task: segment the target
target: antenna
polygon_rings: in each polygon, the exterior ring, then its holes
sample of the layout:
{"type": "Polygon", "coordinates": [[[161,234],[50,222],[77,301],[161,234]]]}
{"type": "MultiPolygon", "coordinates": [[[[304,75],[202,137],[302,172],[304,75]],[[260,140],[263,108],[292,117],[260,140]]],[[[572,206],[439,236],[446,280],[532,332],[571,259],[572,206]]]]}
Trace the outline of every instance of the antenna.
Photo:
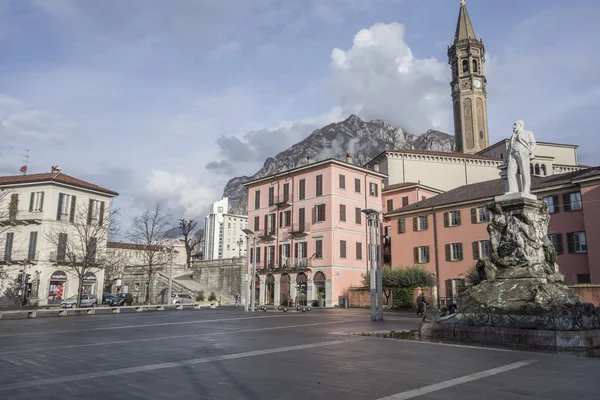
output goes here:
{"type": "Polygon", "coordinates": [[[26,175],[27,170],[28,166],[29,156],[29,151],[30,150],[26,149],[26,153],[25,155],[21,154],[22,157],[24,157],[24,165],[20,168],[20,172],[24,174],[22,175],[26,175]]]}

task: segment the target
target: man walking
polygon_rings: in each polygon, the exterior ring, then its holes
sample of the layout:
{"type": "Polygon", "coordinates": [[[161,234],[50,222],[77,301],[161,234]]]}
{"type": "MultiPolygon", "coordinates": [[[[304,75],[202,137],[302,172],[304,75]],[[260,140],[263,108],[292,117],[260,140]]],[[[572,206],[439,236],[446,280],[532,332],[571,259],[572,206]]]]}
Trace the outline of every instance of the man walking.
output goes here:
{"type": "Polygon", "coordinates": [[[235,297],[235,306],[239,306],[239,293],[236,293],[234,299],[235,297]]]}
{"type": "Polygon", "coordinates": [[[427,305],[425,297],[423,293],[419,293],[421,294],[417,297],[417,304],[418,308],[417,313],[418,316],[422,316],[424,314],[426,303],[427,305]]]}

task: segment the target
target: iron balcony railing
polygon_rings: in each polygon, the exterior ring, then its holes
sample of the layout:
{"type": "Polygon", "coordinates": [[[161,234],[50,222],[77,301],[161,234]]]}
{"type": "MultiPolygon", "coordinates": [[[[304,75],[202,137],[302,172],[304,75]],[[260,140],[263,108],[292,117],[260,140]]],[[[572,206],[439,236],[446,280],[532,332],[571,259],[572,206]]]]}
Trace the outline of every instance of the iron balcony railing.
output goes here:
{"type": "Polygon", "coordinates": [[[11,264],[23,263],[26,259],[27,262],[38,261],[39,259],[39,252],[18,251],[18,252],[5,253],[5,252],[0,253],[0,260],[6,263],[13,263],[11,264]]]}

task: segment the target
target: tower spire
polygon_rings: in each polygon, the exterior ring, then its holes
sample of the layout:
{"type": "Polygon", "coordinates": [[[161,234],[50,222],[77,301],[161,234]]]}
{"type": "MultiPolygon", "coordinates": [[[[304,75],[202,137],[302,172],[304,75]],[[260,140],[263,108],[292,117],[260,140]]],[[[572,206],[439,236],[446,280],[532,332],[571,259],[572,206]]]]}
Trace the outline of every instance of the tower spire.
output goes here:
{"type": "Polygon", "coordinates": [[[461,0],[459,13],[456,31],[454,41],[454,43],[464,40],[472,39],[476,39],[476,35],[467,10],[465,0],[461,0]]]}

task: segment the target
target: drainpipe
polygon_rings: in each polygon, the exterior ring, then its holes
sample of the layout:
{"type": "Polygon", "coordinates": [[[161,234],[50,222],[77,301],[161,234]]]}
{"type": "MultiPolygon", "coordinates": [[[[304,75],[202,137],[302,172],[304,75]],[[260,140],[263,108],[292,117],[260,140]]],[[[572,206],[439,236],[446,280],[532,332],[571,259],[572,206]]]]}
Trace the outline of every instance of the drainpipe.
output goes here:
{"type": "Polygon", "coordinates": [[[435,264],[436,278],[437,292],[438,308],[440,304],[439,298],[440,292],[440,282],[439,255],[438,246],[437,223],[437,219],[436,217],[437,213],[435,209],[432,209],[433,213],[433,218],[434,240],[434,246],[435,264]]]}

